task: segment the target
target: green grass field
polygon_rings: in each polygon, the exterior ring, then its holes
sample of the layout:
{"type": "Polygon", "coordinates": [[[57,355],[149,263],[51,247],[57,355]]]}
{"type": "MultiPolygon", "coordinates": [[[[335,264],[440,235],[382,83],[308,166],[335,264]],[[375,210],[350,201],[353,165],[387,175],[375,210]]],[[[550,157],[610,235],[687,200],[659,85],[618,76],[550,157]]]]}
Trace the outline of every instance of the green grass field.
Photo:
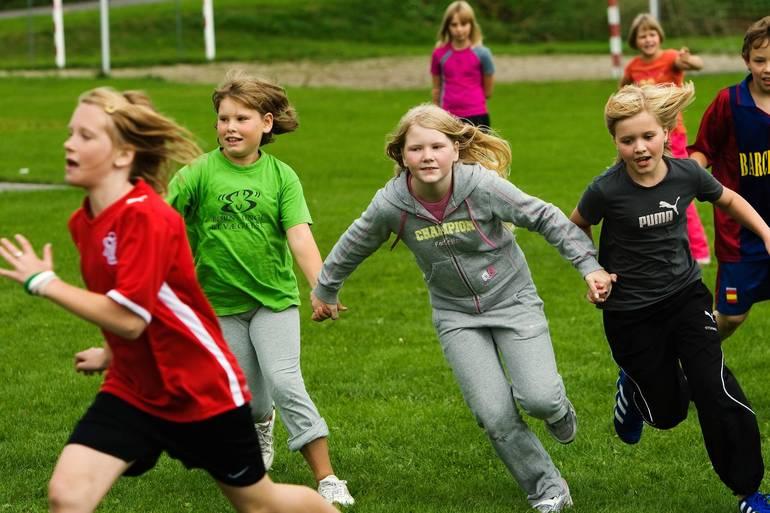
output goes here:
{"type": "MultiPolygon", "coordinates": [[[[303,371],[308,388],[330,426],[332,457],[339,476],[346,479],[358,502],[353,512],[526,512],[528,505],[469,412],[441,354],[431,323],[426,290],[410,253],[401,244],[392,252],[382,249],[361,266],[344,287],[342,300],[351,309],[337,323],[312,324],[307,303],[303,305],[303,371]]],[[[639,446],[627,447],[614,435],[611,419],[616,371],[603,336],[599,313],[585,301],[582,278],[540,237],[518,229],[517,234],[545,303],[561,373],[580,419],[580,433],[573,445],[561,446],[547,436],[540,421],[530,422],[571,486],[577,513],[733,512],[736,503],[711,470],[694,413],[677,429],[666,432],[647,429],[639,446]]],[[[17,284],[0,280],[0,477],[0,513],[44,512],[47,479],[68,433],[97,390],[100,379],[80,376],[72,371],[72,354],[102,340],[97,330],[43,300],[25,295],[17,284]]],[[[265,148],[291,164],[300,174],[315,222],[314,233],[324,254],[391,175],[391,165],[383,155],[384,136],[408,107],[427,99],[427,91],[368,92],[327,89],[290,89],[289,94],[300,114],[301,128],[265,148]]],[[[510,179],[525,190],[570,212],[589,180],[613,161],[614,151],[602,122],[602,107],[615,85],[609,81],[500,85],[490,105],[493,123],[510,142],[514,156],[510,179]]],[[[103,82],[0,79],[0,94],[7,99],[0,114],[0,180],[61,182],[66,125],[78,93],[103,82]]],[[[185,471],[178,462],[164,458],[155,470],[140,478],[121,480],[106,499],[99,512],[228,512],[227,504],[205,473],[185,471]]],[[[0,194],[0,236],[24,233],[38,246],[53,242],[57,271],[64,279],[79,283],[77,257],[66,230],[67,217],[83,200],[80,190],[0,194]]],[[[759,304],[748,322],[725,346],[726,357],[756,409],[765,447],[770,429],[770,399],[764,375],[770,319],[767,304],[759,304]]],[[[109,81],[118,88],[141,88],[150,92],[159,108],[192,129],[208,150],[214,141],[209,88],[152,81],[109,81]]],[[[285,449],[286,435],[279,422],[274,480],[312,485],[312,477],[300,456],[285,449]]],[[[685,115],[693,136],[701,113],[718,89],[741,78],[733,74],[697,77],[698,99],[685,115]]],[[[710,205],[699,205],[703,220],[711,232],[710,205]]],[[[714,266],[705,270],[705,282],[713,287],[714,266]]]]}

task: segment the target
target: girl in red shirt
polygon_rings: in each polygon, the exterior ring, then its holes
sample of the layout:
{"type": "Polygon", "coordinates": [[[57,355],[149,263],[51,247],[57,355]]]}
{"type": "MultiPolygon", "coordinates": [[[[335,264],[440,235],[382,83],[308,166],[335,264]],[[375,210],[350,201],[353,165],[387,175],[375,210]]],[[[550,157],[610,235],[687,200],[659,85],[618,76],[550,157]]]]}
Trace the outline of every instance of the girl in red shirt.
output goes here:
{"type": "Polygon", "coordinates": [[[44,245],[41,259],[25,237],[0,238],[0,255],[10,267],[0,269],[0,275],[20,282],[28,293],[48,299],[102,329],[107,343],[104,348],[91,348],[75,355],[76,370],[88,374],[107,371],[104,383],[94,402],[78,423],[59,458],[49,484],[50,512],[93,512],[120,475],[137,476],[152,468],[163,451],[189,467],[205,468],[237,511],[313,511],[331,513],[337,511],[308,488],[274,484],[265,473],[249,408],[250,393],[240,369],[224,341],[215,316],[196,280],[183,220],[158,194],[164,191],[171,164],[190,161],[201,152],[186,130],[154,110],[146,94],[99,88],[83,93],[69,123],[69,136],[65,143],[67,183],[86,189],[84,205],[74,213],[68,225],[81,257],[81,267],[86,289],[67,284],[54,273],[51,245],[44,245]]]}

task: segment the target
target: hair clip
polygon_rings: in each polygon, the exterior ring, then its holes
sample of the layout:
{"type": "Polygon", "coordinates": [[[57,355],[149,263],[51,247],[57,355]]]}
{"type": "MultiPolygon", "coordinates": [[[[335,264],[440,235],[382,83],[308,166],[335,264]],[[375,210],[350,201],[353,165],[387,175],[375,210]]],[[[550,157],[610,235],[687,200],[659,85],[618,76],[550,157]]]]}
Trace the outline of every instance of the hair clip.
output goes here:
{"type": "Polygon", "coordinates": [[[113,104],[108,104],[104,106],[104,111],[108,114],[113,114],[117,109],[117,107],[113,104]]]}

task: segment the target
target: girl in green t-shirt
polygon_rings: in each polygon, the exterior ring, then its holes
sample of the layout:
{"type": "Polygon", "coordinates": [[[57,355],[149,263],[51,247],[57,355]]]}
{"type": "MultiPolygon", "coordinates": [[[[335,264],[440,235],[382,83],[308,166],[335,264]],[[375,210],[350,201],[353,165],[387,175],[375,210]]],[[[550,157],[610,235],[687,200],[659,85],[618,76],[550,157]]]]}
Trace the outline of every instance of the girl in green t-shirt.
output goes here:
{"type": "Polygon", "coordinates": [[[298,125],[296,113],[282,88],[238,71],[231,71],[211,96],[217,116],[216,127],[219,147],[181,169],[169,185],[168,202],[184,216],[195,260],[197,276],[218,317],[225,337],[245,375],[253,395],[251,405],[266,468],[270,468],[274,454],[272,438],[276,407],[289,433],[288,449],[301,451],[318,481],[318,491],[328,502],[348,506],[354,503],[345,482],[336,477],[330,461],[327,440],[329,429],[306,391],[300,368],[299,292],[292,262],[296,259],[311,288],[315,287],[322,260],[309,226],[312,222],[299,179],[291,167],[261,150],[275,135],[294,131],[298,125]]]}

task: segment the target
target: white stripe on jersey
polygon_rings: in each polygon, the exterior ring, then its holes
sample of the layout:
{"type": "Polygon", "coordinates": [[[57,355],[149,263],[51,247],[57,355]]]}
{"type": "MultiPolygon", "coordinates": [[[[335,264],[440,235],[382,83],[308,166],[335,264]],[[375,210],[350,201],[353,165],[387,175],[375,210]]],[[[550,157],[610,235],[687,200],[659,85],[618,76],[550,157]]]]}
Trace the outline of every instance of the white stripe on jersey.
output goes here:
{"type": "Polygon", "coordinates": [[[107,296],[117,303],[123,306],[143,319],[148,325],[151,321],[152,317],[150,312],[126,297],[116,290],[113,289],[107,292],[106,296],[107,296]]]}
{"type": "Polygon", "coordinates": [[[230,389],[236,408],[245,404],[245,400],[235,372],[233,368],[228,361],[221,349],[216,343],[193,310],[186,304],[181,301],[168,284],[164,282],[159,293],[159,298],[171,311],[193,334],[196,338],[216,359],[227,375],[230,389]]]}

